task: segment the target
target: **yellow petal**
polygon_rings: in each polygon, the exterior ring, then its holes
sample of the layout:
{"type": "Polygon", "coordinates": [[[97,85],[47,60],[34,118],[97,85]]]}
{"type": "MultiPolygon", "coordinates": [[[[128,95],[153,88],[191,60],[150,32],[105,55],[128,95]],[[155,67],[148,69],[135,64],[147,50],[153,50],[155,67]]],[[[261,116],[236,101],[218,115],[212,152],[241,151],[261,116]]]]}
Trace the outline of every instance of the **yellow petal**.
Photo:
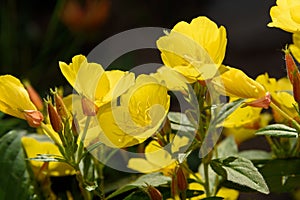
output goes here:
{"type": "Polygon", "coordinates": [[[270,27],[275,27],[280,28],[288,32],[290,32],[295,33],[300,31],[300,17],[299,13],[300,9],[300,2],[297,0],[277,0],[277,5],[272,7],[270,10],[270,15],[272,19],[272,22],[267,25],[270,27]]]}
{"type": "Polygon", "coordinates": [[[4,75],[0,76],[0,111],[18,118],[25,119],[25,117],[23,111],[26,110],[37,110],[33,103],[32,103],[26,90],[20,80],[10,75],[4,75]]]}
{"type": "MultiPolygon", "coordinates": [[[[33,158],[37,156],[39,154],[50,154],[54,155],[61,156],[61,155],[57,146],[53,143],[49,141],[42,136],[35,136],[35,138],[31,137],[23,137],[22,139],[22,143],[28,158],[33,158]]],[[[50,162],[48,168],[47,172],[48,172],[50,176],[62,176],[75,174],[75,170],[69,165],[65,163],[59,162],[50,162]]],[[[36,176],[38,176],[39,171],[41,168],[44,162],[42,162],[31,160],[30,163],[36,176]]]]}
{"type": "Polygon", "coordinates": [[[294,33],[293,36],[293,44],[289,45],[289,48],[293,55],[299,63],[300,61],[300,33],[294,33]]]}
{"type": "Polygon", "coordinates": [[[163,66],[159,68],[156,73],[152,73],[151,76],[155,77],[158,80],[165,83],[168,90],[175,91],[188,91],[188,87],[187,83],[189,82],[186,78],[175,70],[171,68],[163,66]]]}
{"type": "Polygon", "coordinates": [[[191,23],[181,22],[175,25],[170,34],[162,37],[157,41],[157,45],[161,52],[161,56],[163,61],[166,66],[174,68],[177,71],[184,75],[189,82],[194,82],[199,79],[209,79],[216,75],[218,69],[224,58],[227,40],[226,37],[226,30],[222,27],[218,28],[217,25],[206,17],[200,17],[193,19],[191,23]]]}
{"type": "Polygon", "coordinates": [[[65,77],[68,81],[79,94],[84,96],[93,101],[97,101],[97,106],[103,105],[102,101],[104,97],[108,92],[110,87],[108,78],[104,72],[104,70],[100,64],[94,63],[88,63],[86,58],[83,55],[73,56],[72,62],[68,66],[66,63],[62,62],[59,63],[61,71],[65,77]]]}
{"type": "MultiPolygon", "coordinates": [[[[135,76],[134,73],[121,71],[119,70],[114,70],[110,71],[106,71],[105,73],[109,81],[109,85],[110,87],[108,93],[104,96],[103,101],[103,103],[106,103],[112,101],[112,99],[119,97],[119,96],[125,92],[133,85],[135,80],[135,76]]],[[[99,87],[100,91],[102,88],[99,87]]]]}
{"type": "Polygon", "coordinates": [[[218,77],[213,80],[215,87],[221,94],[233,97],[246,98],[253,98],[258,99],[265,96],[266,92],[266,91],[262,85],[256,81],[247,76],[244,72],[238,69],[230,67],[227,67],[228,70],[224,72],[221,76],[221,80],[218,77]]]}
{"type": "Polygon", "coordinates": [[[249,106],[245,106],[247,107],[240,107],[227,117],[223,123],[223,126],[227,128],[246,127],[254,127],[257,122],[259,122],[260,117],[260,113],[262,109],[263,108],[256,108],[249,106]]]}

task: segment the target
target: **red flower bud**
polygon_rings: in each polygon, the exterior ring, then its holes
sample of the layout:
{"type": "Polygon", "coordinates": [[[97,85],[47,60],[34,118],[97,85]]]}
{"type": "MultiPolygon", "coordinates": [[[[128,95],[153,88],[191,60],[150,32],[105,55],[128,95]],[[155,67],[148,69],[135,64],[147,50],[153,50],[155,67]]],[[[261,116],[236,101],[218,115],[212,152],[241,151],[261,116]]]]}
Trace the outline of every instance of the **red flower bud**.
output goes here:
{"type": "Polygon", "coordinates": [[[82,107],[83,113],[86,116],[95,116],[97,113],[98,109],[97,107],[92,101],[85,97],[84,96],[81,100],[82,107]]]}
{"type": "Polygon", "coordinates": [[[38,110],[43,110],[44,104],[43,106],[43,102],[41,98],[34,88],[31,85],[29,81],[23,81],[23,83],[29,95],[30,99],[34,105],[35,105],[38,110]]]}
{"type": "Polygon", "coordinates": [[[62,98],[56,93],[54,93],[54,96],[55,104],[57,112],[62,119],[68,119],[69,115],[68,116],[68,111],[64,103],[62,98]]]}
{"type": "Polygon", "coordinates": [[[285,59],[286,67],[289,79],[292,84],[293,84],[294,79],[293,76],[295,76],[298,72],[299,74],[299,71],[296,64],[295,63],[293,58],[288,49],[284,50],[285,55],[285,59]]]}
{"type": "Polygon", "coordinates": [[[147,192],[151,200],[162,200],[163,198],[163,197],[159,190],[154,187],[150,185],[148,185],[147,188],[147,192]]]}
{"type": "Polygon", "coordinates": [[[78,123],[78,119],[77,121],[76,115],[74,115],[72,121],[72,131],[74,136],[77,137],[79,136],[80,128],[79,124],[78,123]]]}
{"type": "Polygon", "coordinates": [[[48,115],[49,113],[50,122],[54,131],[59,132],[61,132],[63,128],[61,117],[59,116],[56,110],[53,106],[52,103],[48,103],[48,115]]]}
{"type": "Polygon", "coordinates": [[[188,186],[187,178],[186,177],[181,166],[179,165],[176,169],[176,175],[177,183],[177,187],[180,192],[185,191],[187,190],[188,186]]]}
{"type": "Polygon", "coordinates": [[[299,105],[300,101],[300,75],[299,70],[293,77],[293,95],[295,100],[299,105]]]}
{"type": "Polygon", "coordinates": [[[250,102],[246,102],[245,104],[249,106],[256,107],[265,108],[266,110],[269,106],[271,102],[271,96],[269,92],[267,92],[265,96],[261,98],[250,102]]]}
{"type": "Polygon", "coordinates": [[[41,112],[36,110],[24,110],[23,113],[24,111],[24,116],[26,120],[31,127],[35,128],[39,127],[44,119],[44,118],[41,112]]]}

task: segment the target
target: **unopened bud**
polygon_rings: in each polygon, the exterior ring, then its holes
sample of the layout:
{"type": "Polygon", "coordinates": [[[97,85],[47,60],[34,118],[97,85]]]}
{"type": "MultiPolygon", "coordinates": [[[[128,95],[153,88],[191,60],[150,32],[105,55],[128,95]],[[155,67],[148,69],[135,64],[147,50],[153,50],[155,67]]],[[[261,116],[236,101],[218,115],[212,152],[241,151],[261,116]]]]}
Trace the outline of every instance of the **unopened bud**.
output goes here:
{"type": "Polygon", "coordinates": [[[177,182],[177,178],[175,174],[172,175],[171,188],[171,193],[172,197],[174,197],[178,195],[178,189],[177,182]]]}
{"type": "Polygon", "coordinates": [[[61,96],[56,93],[52,94],[54,95],[55,105],[57,112],[62,119],[67,119],[69,118],[68,111],[64,103],[62,98],[61,97],[61,96]]]}
{"type": "Polygon", "coordinates": [[[80,125],[79,127],[78,121],[76,115],[74,115],[72,121],[72,128],[71,126],[73,134],[76,138],[77,137],[79,136],[80,129],[80,125]]]}
{"type": "Polygon", "coordinates": [[[185,191],[187,190],[188,186],[187,178],[186,177],[181,166],[179,164],[177,168],[176,169],[176,173],[175,171],[176,175],[177,183],[177,187],[180,192],[185,191]]]}
{"type": "Polygon", "coordinates": [[[31,127],[35,128],[39,127],[44,119],[44,118],[41,112],[36,110],[24,110],[23,113],[24,111],[24,116],[26,120],[31,127]]]}
{"type": "Polygon", "coordinates": [[[43,106],[43,102],[40,96],[36,91],[31,85],[29,81],[25,80],[24,82],[23,80],[23,83],[29,95],[30,99],[34,105],[35,105],[37,109],[41,111],[42,109],[43,111],[44,104],[43,106]]]}
{"type": "Polygon", "coordinates": [[[98,109],[94,103],[95,102],[93,102],[87,98],[85,97],[84,96],[81,100],[82,107],[83,113],[86,116],[95,116],[97,113],[98,109]]]}
{"type": "Polygon", "coordinates": [[[295,100],[299,105],[300,101],[300,74],[298,71],[293,77],[293,95],[295,100]]]}
{"type": "Polygon", "coordinates": [[[285,55],[285,59],[286,67],[289,79],[292,84],[293,84],[294,78],[292,77],[296,75],[295,74],[299,73],[299,71],[297,65],[296,65],[292,56],[288,49],[285,49],[284,51],[285,55]]]}
{"type": "Polygon", "coordinates": [[[52,103],[48,103],[47,108],[48,108],[48,112],[50,120],[50,122],[54,131],[59,132],[61,132],[63,128],[61,117],[59,116],[56,110],[53,106],[52,103]]]}
{"type": "Polygon", "coordinates": [[[258,107],[267,109],[269,106],[271,102],[271,96],[269,92],[267,92],[265,96],[256,100],[250,102],[246,102],[245,105],[254,107],[258,107]]]}
{"type": "Polygon", "coordinates": [[[163,197],[159,190],[154,187],[150,185],[148,185],[147,188],[147,192],[151,200],[162,200],[163,198],[163,197]]]}

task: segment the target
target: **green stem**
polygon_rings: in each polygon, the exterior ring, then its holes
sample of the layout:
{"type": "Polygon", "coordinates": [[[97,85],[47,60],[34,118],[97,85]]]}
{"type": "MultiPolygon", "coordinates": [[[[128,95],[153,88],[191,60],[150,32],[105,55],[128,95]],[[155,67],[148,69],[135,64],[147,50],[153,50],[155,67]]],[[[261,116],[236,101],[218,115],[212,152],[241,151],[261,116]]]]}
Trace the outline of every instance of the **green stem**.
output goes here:
{"type": "Polygon", "coordinates": [[[291,117],[285,112],[281,109],[275,104],[272,102],[271,101],[270,106],[271,108],[275,110],[281,115],[285,118],[292,123],[293,127],[297,130],[298,133],[300,133],[300,126],[297,122],[296,120],[295,120],[291,117]]]}
{"type": "Polygon", "coordinates": [[[46,131],[47,135],[53,140],[55,144],[61,148],[62,148],[61,144],[62,142],[57,139],[53,133],[48,127],[47,125],[42,122],[41,124],[41,128],[46,131]]]}
{"type": "Polygon", "coordinates": [[[83,196],[83,197],[85,200],[89,200],[91,199],[91,195],[90,194],[85,188],[84,179],[80,171],[79,166],[77,166],[76,173],[77,171],[76,176],[76,178],[79,183],[79,187],[83,196]]]}
{"type": "Polygon", "coordinates": [[[84,145],[84,141],[87,133],[91,118],[91,116],[87,116],[87,117],[84,129],[82,134],[82,138],[81,136],[79,145],[78,149],[78,152],[77,163],[81,163],[80,162],[82,158],[84,145]]]}
{"type": "Polygon", "coordinates": [[[205,189],[206,197],[210,197],[210,189],[209,180],[208,165],[209,165],[208,163],[204,163],[204,169],[205,183],[204,187],[205,189]]]}
{"type": "Polygon", "coordinates": [[[100,163],[98,160],[94,159],[94,161],[96,169],[99,179],[99,187],[98,187],[100,191],[100,195],[99,196],[101,200],[105,200],[104,182],[104,173],[103,175],[104,164],[100,163]]]}

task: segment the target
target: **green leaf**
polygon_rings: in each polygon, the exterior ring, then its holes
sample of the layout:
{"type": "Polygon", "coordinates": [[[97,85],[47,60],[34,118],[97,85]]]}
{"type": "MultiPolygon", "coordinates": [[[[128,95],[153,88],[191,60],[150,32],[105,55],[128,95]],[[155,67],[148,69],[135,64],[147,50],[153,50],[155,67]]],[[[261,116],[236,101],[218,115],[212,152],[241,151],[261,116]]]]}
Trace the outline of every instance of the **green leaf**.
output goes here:
{"type": "Polygon", "coordinates": [[[227,180],[250,188],[266,194],[270,193],[269,192],[268,186],[265,182],[263,177],[258,170],[252,163],[251,161],[245,158],[241,157],[232,157],[232,156],[225,159],[215,159],[210,162],[211,166],[213,170],[227,180]]]}
{"type": "Polygon", "coordinates": [[[290,127],[283,124],[271,124],[273,125],[269,125],[263,128],[258,130],[255,134],[258,135],[262,135],[278,137],[289,137],[287,138],[294,137],[298,138],[298,134],[296,130],[296,129],[290,127]]]}
{"type": "Polygon", "coordinates": [[[299,158],[297,159],[275,159],[268,162],[263,165],[264,166],[260,168],[261,173],[264,177],[269,186],[271,192],[290,192],[295,191],[295,189],[300,187],[300,160],[299,158]]]}
{"type": "Polygon", "coordinates": [[[163,175],[162,173],[157,172],[155,173],[147,174],[139,177],[137,180],[122,187],[111,194],[107,197],[107,199],[111,198],[128,191],[134,189],[135,189],[148,186],[147,185],[147,184],[156,187],[165,184],[169,184],[167,183],[171,181],[171,178],[163,175]]]}
{"type": "Polygon", "coordinates": [[[195,127],[191,121],[189,119],[186,114],[179,112],[169,112],[168,115],[168,117],[171,123],[171,128],[174,130],[179,130],[188,132],[191,131],[195,131],[195,127]]]}
{"type": "Polygon", "coordinates": [[[243,157],[248,159],[251,160],[270,160],[272,157],[272,153],[261,150],[247,150],[239,152],[239,157],[243,157]]]}
{"type": "Polygon", "coordinates": [[[221,124],[222,124],[223,121],[233,112],[244,102],[244,99],[239,99],[232,102],[228,103],[227,103],[222,107],[215,117],[212,123],[216,125],[221,124]]]}
{"type": "Polygon", "coordinates": [[[225,158],[229,156],[236,155],[238,154],[238,148],[233,136],[228,136],[228,137],[223,140],[223,141],[218,144],[217,149],[218,154],[218,158],[225,158]]]}
{"type": "Polygon", "coordinates": [[[13,130],[3,136],[0,140],[0,158],[1,156],[0,165],[0,175],[1,179],[0,184],[0,199],[30,199],[31,193],[32,188],[30,182],[30,178],[28,173],[24,154],[23,149],[21,142],[21,138],[25,133],[25,131],[19,131],[13,130]]]}

